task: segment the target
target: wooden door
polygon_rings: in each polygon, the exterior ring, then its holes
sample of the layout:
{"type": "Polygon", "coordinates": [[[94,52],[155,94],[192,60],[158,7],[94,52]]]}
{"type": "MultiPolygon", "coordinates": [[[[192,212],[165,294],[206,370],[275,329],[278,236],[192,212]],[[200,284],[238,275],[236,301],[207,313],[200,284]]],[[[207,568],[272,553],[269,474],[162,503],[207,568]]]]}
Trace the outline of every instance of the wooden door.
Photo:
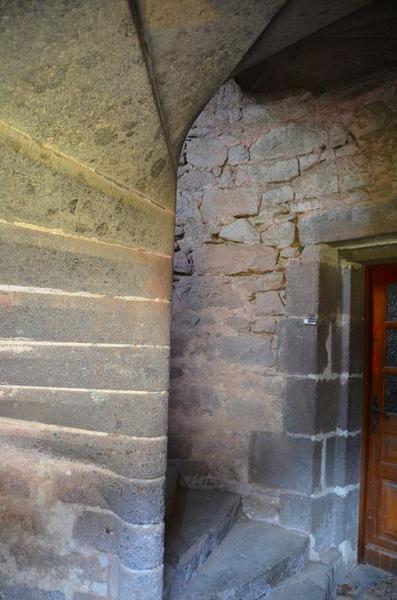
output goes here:
{"type": "Polygon", "coordinates": [[[389,571],[397,572],[397,265],[386,265],[368,268],[368,333],[369,333],[367,386],[368,396],[366,436],[367,443],[366,478],[364,509],[363,557],[366,562],[389,571]]]}

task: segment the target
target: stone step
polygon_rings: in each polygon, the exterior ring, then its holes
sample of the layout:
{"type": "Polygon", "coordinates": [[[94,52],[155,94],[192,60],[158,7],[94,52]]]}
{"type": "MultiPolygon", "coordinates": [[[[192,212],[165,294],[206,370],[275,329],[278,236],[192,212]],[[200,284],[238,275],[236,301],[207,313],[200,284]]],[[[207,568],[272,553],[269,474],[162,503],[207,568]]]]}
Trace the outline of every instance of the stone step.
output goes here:
{"type": "Polygon", "coordinates": [[[257,521],[238,521],[219,546],[215,549],[202,567],[192,578],[177,600],[256,600],[266,596],[274,587],[287,578],[301,571],[306,564],[309,544],[308,539],[295,533],[289,532],[277,526],[257,521]]]}
{"type": "Polygon", "coordinates": [[[309,563],[300,574],[290,577],[279,585],[266,596],[266,600],[334,600],[336,597],[336,582],[333,576],[332,567],[319,563],[309,563]]]}
{"type": "Polygon", "coordinates": [[[178,488],[173,512],[166,524],[165,569],[165,586],[164,599],[168,600],[176,597],[195,572],[227,534],[235,523],[240,507],[240,499],[238,495],[210,490],[192,490],[184,488],[178,488]]]}

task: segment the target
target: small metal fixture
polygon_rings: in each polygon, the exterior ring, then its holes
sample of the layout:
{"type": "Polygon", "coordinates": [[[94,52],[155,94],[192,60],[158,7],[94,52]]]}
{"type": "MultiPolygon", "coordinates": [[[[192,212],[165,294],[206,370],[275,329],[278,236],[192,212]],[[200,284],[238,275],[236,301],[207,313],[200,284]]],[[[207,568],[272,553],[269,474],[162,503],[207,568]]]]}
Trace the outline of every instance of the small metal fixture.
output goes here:
{"type": "Polygon", "coordinates": [[[317,324],[317,317],[312,315],[304,317],[304,323],[305,325],[316,326],[317,324]]]}

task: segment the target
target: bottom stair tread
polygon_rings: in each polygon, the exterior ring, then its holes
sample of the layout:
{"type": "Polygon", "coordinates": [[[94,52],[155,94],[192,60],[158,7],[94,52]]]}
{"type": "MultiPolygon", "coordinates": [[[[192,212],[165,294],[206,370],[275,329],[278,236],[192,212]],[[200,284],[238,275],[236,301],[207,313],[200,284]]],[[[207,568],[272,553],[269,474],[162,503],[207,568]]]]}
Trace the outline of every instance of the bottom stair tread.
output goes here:
{"type": "Polygon", "coordinates": [[[332,567],[319,563],[309,563],[301,573],[287,579],[274,589],[266,598],[266,600],[333,600],[336,596],[336,589],[335,580],[333,576],[332,567]]]}
{"type": "Polygon", "coordinates": [[[204,564],[193,577],[178,597],[178,600],[256,600],[268,593],[279,583],[302,569],[307,559],[308,539],[295,533],[288,532],[279,527],[262,522],[248,521],[241,521],[236,523],[220,545],[213,552],[204,564]]]}

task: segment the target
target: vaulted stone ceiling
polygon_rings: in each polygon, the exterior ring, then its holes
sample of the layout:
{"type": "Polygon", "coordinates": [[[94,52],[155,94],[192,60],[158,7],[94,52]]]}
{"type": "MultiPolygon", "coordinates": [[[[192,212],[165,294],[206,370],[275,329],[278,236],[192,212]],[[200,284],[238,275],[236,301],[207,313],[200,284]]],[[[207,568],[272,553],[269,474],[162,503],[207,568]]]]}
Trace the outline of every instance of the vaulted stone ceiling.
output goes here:
{"type": "Polygon", "coordinates": [[[319,93],[382,73],[382,77],[395,74],[397,67],[397,3],[392,0],[377,0],[370,2],[310,2],[310,0],[298,0],[289,3],[278,13],[277,17],[259,39],[256,46],[244,59],[235,74],[240,85],[247,90],[268,93],[284,93],[299,89],[304,89],[319,93]],[[263,58],[258,62],[261,53],[263,58]]]}

